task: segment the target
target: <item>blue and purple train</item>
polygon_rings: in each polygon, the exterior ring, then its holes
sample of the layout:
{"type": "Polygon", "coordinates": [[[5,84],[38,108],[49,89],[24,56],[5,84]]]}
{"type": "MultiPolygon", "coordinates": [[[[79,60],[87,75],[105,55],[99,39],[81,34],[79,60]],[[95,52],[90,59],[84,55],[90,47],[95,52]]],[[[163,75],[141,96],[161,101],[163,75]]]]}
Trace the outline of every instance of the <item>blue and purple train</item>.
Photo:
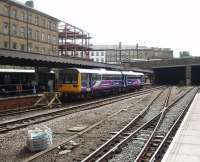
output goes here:
{"type": "Polygon", "coordinates": [[[145,74],[131,71],[114,71],[102,69],[89,69],[71,68],[67,68],[69,69],[64,69],[59,72],[59,81],[57,85],[57,91],[61,92],[65,94],[70,94],[68,95],[75,94],[85,96],[103,92],[108,92],[112,93],[112,92],[116,93],[126,91],[132,89],[138,89],[143,87],[144,83],[144,75],[145,74]]]}

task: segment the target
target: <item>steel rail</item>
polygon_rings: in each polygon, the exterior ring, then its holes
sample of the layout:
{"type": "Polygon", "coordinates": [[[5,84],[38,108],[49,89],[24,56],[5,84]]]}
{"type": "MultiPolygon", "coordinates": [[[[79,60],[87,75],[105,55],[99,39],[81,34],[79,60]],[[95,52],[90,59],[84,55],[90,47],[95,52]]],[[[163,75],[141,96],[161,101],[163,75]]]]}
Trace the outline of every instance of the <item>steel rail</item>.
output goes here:
{"type": "MultiPolygon", "coordinates": [[[[154,117],[150,120],[145,123],[145,124],[140,127],[135,131],[133,132],[126,138],[119,143],[113,148],[106,153],[97,160],[95,161],[97,162],[106,161],[106,159],[108,159],[115,151],[116,150],[120,148],[120,146],[121,148],[123,144],[127,142],[135,135],[141,130],[145,128],[149,125],[151,125],[152,122],[155,122],[156,126],[162,114],[161,111],[159,114],[154,117]]],[[[169,98],[170,98],[171,92],[171,88],[170,88],[167,96],[164,103],[163,108],[165,108],[167,106],[169,98]]]]}
{"type": "Polygon", "coordinates": [[[131,127],[130,126],[134,125],[146,112],[152,105],[156,100],[164,91],[164,90],[160,92],[150,103],[145,109],[128,124],[116,134],[109,140],[93,152],[88,156],[81,161],[83,162],[87,162],[94,161],[95,158],[98,157],[99,153],[103,151],[103,150],[108,148],[113,142],[117,140],[117,138],[127,130],[131,127]]]}
{"type": "Polygon", "coordinates": [[[96,160],[95,161],[95,162],[99,162],[106,161],[114,154],[116,150],[118,150],[123,147],[124,144],[131,140],[131,138],[137,134],[137,133],[146,128],[148,128],[148,126],[151,126],[153,122],[157,123],[161,115],[161,113],[159,113],[159,114],[155,116],[151,119],[145,123],[143,125],[133,132],[126,138],[119,143],[107,152],[102,156],[96,160]]]}
{"type": "Polygon", "coordinates": [[[168,107],[168,103],[171,91],[169,91],[169,92],[166,99],[162,110],[161,109],[161,114],[157,124],[149,138],[140,152],[135,161],[136,162],[140,160],[142,156],[146,151],[146,150],[148,147],[148,146],[152,140],[155,134],[158,127],[159,127],[165,116],[166,110],[168,109],[167,105],[168,107]]]}
{"type": "MultiPolygon", "coordinates": [[[[142,160],[147,151],[150,147],[151,144],[153,140],[157,130],[162,123],[164,118],[165,118],[166,113],[174,106],[169,106],[171,107],[166,107],[162,112],[162,114],[157,125],[154,130],[154,131],[151,135],[143,148],[140,152],[135,160],[135,162],[139,162],[144,161],[142,160]]],[[[184,96],[189,93],[192,89],[190,89],[190,90],[186,92],[184,96]]],[[[181,97],[179,101],[182,99],[181,97]]],[[[193,98],[192,99],[193,101],[193,98]]]]}
{"type": "MultiPolygon", "coordinates": [[[[39,110],[49,109],[48,107],[44,105],[40,106],[36,106],[32,105],[34,106],[29,106],[21,108],[13,109],[4,111],[0,111],[0,117],[2,117],[12,115],[16,115],[20,114],[34,111],[39,110]]],[[[127,97],[134,94],[141,93],[145,93],[145,92],[154,90],[158,89],[163,88],[162,85],[161,87],[151,88],[146,89],[138,91],[138,92],[129,93],[127,94],[123,94],[118,96],[114,96],[114,99],[115,98],[117,99],[118,98],[127,96],[127,97]]],[[[113,98],[113,97],[108,97],[107,99],[102,99],[98,100],[103,102],[105,101],[113,98]]]]}
{"type": "MultiPolygon", "coordinates": [[[[97,161],[95,162],[107,161],[112,154],[114,154],[115,151],[119,149],[122,145],[128,141],[137,133],[139,133],[137,132],[143,128],[138,128],[137,131],[134,132],[118,144],[114,147],[108,151],[102,156],[100,158],[98,157],[98,160],[94,160],[93,158],[94,156],[98,156],[98,151],[99,152],[103,151],[103,146],[107,149],[108,143],[106,146],[106,142],[104,145],[99,148],[94,152],[84,159],[83,158],[82,162],[86,162],[97,161]]],[[[185,93],[179,97],[172,103],[167,107],[172,107],[174,105],[184,96],[191,91],[191,89],[189,90],[185,93]]],[[[168,95],[165,101],[165,103],[163,107],[164,107],[165,110],[168,103],[169,97],[171,93],[171,91],[169,91],[168,95]]],[[[157,115],[154,117],[157,118],[161,116],[162,112],[162,111],[157,115]]],[[[145,109],[144,111],[141,113],[145,113],[145,109]]],[[[108,140],[107,143],[109,142],[108,140]]]]}
{"type": "MultiPolygon", "coordinates": [[[[92,102],[75,106],[70,107],[57,110],[51,112],[47,112],[35,115],[28,117],[24,117],[20,119],[18,119],[7,121],[0,123],[0,133],[8,132],[8,131],[20,128],[25,127],[29,125],[43,122],[56,118],[71,114],[73,113],[91,109],[93,109],[106,105],[121,101],[131,97],[135,97],[145,93],[144,92],[143,90],[143,92],[135,93],[130,96],[120,97],[122,98],[118,97],[117,98],[113,97],[108,99],[104,99],[100,101],[92,102]]],[[[152,92],[150,91],[146,91],[146,93],[152,92]]]]}
{"type": "MultiPolygon", "coordinates": [[[[73,135],[61,142],[55,145],[54,145],[51,147],[32,156],[24,160],[23,162],[29,162],[34,160],[50,152],[55,149],[56,149],[60,146],[64,146],[65,145],[71,140],[78,137],[87,132],[95,128],[107,120],[115,116],[119,113],[121,112],[121,110],[115,113],[110,116],[107,117],[96,123],[92,125],[86,129],[73,135]]],[[[141,98],[142,99],[137,100],[135,104],[139,103],[141,101],[145,98],[145,96],[141,98]]],[[[127,107],[129,108],[132,106],[127,107]]]]}
{"type": "MultiPolygon", "coordinates": [[[[175,135],[175,133],[177,130],[177,129],[180,125],[185,116],[185,115],[189,109],[196,95],[196,93],[195,93],[191,100],[187,105],[185,108],[174,123],[167,134],[166,134],[161,143],[156,150],[151,158],[149,162],[153,162],[157,160],[161,160],[163,153],[164,152],[166,151],[166,147],[169,145],[168,141],[170,140],[168,139],[175,135]]],[[[198,93],[198,90],[197,91],[198,93]]]]}

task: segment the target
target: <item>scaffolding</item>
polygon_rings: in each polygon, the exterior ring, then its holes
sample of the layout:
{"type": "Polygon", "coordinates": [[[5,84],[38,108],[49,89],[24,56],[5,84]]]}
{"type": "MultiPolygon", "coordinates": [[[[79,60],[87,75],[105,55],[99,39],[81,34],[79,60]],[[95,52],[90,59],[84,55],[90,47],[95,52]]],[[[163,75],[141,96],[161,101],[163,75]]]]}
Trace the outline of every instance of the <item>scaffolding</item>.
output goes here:
{"type": "Polygon", "coordinates": [[[59,26],[59,55],[62,56],[67,56],[80,57],[85,59],[89,59],[89,51],[92,49],[88,46],[90,46],[89,41],[91,38],[89,35],[89,33],[79,28],[67,23],[63,22],[61,22],[59,26]]]}

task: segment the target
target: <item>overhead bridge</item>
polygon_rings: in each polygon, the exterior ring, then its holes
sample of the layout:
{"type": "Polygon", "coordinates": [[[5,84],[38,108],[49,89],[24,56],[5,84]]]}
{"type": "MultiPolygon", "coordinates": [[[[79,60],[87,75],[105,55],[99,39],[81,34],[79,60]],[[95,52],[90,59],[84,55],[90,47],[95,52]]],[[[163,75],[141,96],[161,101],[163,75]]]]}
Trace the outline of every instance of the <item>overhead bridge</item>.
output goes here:
{"type": "Polygon", "coordinates": [[[193,57],[191,58],[179,58],[164,60],[152,60],[136,62],[124,62],[123,65],[127,68],[135,68],[135,67],[143,69],[150,69],[154,71],[154,82],[158,84],[162,84],[177,85],[177,84],[182,85],[200,85],[200,57],[193,57]]]}

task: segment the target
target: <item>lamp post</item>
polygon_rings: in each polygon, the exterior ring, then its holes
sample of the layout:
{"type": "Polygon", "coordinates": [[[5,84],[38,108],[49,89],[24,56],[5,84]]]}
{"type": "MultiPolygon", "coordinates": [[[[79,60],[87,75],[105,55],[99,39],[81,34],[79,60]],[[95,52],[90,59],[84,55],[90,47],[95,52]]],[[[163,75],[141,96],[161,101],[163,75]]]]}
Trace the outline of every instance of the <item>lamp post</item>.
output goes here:
{"type": "Polygon", "coordinates": [[[139,59],[138,47],[138,43],[137,42],[136,47],[137,59],[139,59]]]}
{"type": "Polygon", "coordinates": [[[120,65],[122,61],[121,54],[121,50],[122,44],[123,43],[119,42],[119,49],[120,61],[120,65]]]}

